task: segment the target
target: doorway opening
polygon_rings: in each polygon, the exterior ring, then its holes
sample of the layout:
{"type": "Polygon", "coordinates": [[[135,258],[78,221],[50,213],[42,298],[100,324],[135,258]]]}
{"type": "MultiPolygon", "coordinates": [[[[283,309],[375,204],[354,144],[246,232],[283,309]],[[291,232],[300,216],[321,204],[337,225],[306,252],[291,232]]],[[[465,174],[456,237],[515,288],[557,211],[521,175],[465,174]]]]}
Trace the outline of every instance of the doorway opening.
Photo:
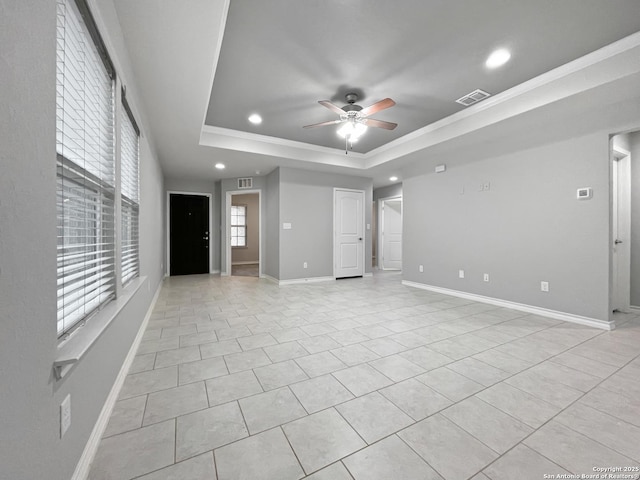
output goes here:
{"type": "Polygon", "coordinates": [[[210,272],[211,230],[211,194],[202,194],[186,192],[168,192],[167,225],[167,273],[172,276],[177,275],[203,274],[210,272]]]}
{"type": "Polygon", "coordinates": [[[631,258],[632,229],[631,202],[631,181],[632,157],[630,149],[630,134],[614,135],[611,140],[610,170],[611,186],[611,208],[610,235],[611,249],[610,262],[611,268],[610,281],[610,309],[613,321],[613,315],[618,312],[625,313],[630,312],[631,302],[632,263],[631,258]]]}
{"type": "Polygon", "coordinates": [[[393,197],[379,200],[379,210],[378,214],[379,222],[379,238],[378,242],[379,248],[379,254],[378,267],[382,270],[402,270],[402,197],[393,197]]]}
{"type": "Polygon", "coordinates": [[[233,276],[256,277],[261,277],[261,243],[262,238],[261,219],[261,199],[259,190],[251,191],[227,192],[227,273],[233,276]]]}

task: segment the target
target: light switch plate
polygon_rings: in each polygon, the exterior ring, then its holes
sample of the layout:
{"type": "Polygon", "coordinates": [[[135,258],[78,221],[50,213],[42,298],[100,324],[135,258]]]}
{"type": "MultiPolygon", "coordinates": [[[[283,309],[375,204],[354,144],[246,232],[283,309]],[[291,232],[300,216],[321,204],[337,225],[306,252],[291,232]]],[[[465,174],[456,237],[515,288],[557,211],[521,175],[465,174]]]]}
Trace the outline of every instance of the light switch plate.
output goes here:
{"type": "Polygon", "coordinates": [[[577,189],[576,198],[580,200],[583,200],[592,198],[592,188],[590,187],[583,187],[577,189]]]}

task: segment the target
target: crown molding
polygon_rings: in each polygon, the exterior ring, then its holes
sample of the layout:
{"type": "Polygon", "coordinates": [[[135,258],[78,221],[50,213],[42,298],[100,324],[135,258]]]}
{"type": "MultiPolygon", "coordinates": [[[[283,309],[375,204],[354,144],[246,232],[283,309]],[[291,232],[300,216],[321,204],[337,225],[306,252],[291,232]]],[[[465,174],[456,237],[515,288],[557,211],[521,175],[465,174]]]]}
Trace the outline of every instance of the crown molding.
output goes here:
{"type": "Polygon", "coordinates": [[[365,168],[365,155],[357,152],[350,152],[346,156],[344,150],[340,150],[316,145],[269,136],[224,128],[205,125],[202,129],[200,137],[200,145],[235,150],[290,159],[307,162],[351,168],[361,170],[365,168]]]}
{"type": "MultiPolygon", "coordinates": [[[[346,156],[342,150],[274,137],[218,127],[203,124],[200,137],[201,145],[285,158],[300,161],[364,170],[368,170],[413,153],[558,101],[624,78],[640,72],[640,31],[489,98],[481,102],[401,137],[366,153],[350,152],[346,156]]],[[[221,37],[216,55],[217,64],[221,42],[221,37]]],[[[227,10],[229,0],[225,0],[227,10]]]]}

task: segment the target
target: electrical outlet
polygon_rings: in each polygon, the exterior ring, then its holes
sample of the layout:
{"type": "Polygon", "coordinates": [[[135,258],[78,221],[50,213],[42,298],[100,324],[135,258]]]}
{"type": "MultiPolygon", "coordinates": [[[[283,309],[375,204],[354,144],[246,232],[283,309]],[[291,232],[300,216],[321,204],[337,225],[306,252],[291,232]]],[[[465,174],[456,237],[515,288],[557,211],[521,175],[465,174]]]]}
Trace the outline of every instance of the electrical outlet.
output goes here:
{"type": "Polygon", "coordinates": [[[489,274],[487,273],[485,273],[483,277],[484,282],[489,282],[489,274]]]}
{"type": "Polygon", "coordinates": [[[540,287],[542,292],[549,292],[549,282],[545,281],[541,281],[540,287]]]}
{"type": "Polygon", "coordinates": [[[70,394],[68,394],[63,401],[60,406],[60,438],[62,438],[65,434],[69,428],[71,424],[71,415],[70,394]]]}
{"type": "Polygon", "coordinates": [[[304,262],[303,264],[303,268],[306,269],[308,268],[308,266],[307,262],[304,262]]]}
{"type": "Polygon", "coordinates": [[[465,278],[465,274],[464,270],[459,270],[459,274],[458,274],[461,279],[465,278]]]}
{"type": "Polygon", "coordinates": [[[424,268],[423,265],[419,265],[419,272],[422,273],[424,272],[424,268]]]}

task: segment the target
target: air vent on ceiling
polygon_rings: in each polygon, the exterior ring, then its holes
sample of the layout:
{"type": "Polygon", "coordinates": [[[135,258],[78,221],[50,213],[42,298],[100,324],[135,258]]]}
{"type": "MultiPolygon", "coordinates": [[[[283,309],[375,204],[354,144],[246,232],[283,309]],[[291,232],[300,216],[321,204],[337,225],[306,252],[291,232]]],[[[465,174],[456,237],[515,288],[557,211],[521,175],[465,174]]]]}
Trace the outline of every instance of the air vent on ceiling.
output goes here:
{"type": "Polygon", "coordinates": [[[238,178],[238,188],[241,189],[247,189],[252,188],[252,180],[251,176],[246,178],[238,178]]]}
{"type": "Polygon", "coordinates": [[[456,100],[456,102],[465,106],[469,106],[487,98],[492,94],[490,94],[477,88],[476,90],[456,100]]]}

